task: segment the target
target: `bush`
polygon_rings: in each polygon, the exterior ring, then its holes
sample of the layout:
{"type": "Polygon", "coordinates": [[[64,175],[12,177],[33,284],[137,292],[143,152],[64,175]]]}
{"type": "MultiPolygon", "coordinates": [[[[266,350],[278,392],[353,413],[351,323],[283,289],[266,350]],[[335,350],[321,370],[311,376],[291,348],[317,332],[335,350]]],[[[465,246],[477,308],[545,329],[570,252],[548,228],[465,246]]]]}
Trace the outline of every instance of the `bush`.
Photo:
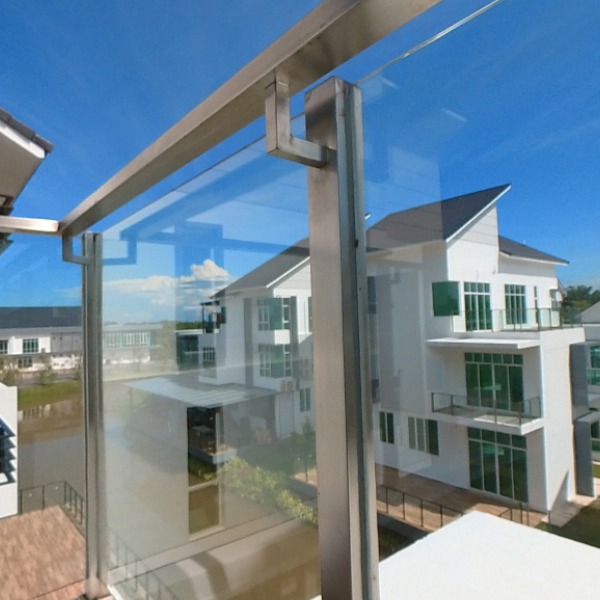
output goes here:
{"type": "Polygon", "coordinates": [[[252,466],[242,459],[236,457],[227,462],[221,471],[227,488],[231,491],[238,494],[242,497],[258,504],[273,508],[292,518],[300,520],[308,524],[316,526],[318,522],[316,509],[307,505],[291,491],[288,488],[289,479],[281,473],[276,473],[252,466]]]}

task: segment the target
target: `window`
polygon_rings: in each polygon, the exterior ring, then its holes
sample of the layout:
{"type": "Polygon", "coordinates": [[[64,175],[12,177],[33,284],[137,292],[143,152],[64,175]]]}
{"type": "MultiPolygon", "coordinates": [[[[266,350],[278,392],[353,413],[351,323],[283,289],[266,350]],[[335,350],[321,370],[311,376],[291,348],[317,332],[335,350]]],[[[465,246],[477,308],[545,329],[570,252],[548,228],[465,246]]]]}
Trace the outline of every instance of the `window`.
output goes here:
{"type": "Polygon", "coordinates": [[[436,421],[427,419],[412,417],[408,417],[409,444],[409,448],[435,455],[439,455],[438,425],[436,421]]]}
{"type": "Polygon", "coordinates": [[[0,340],[0,354],[4,354],[2,355],[8,354],[8,340],[0,340]]]}
{"type": "Polygon", "coordinates": [[[261,376],[273,378],[279,378],[293,375],[292,374],[291,347],[289,344],[280,345],[258,344],[259,358],[259,372],[261,376]]]}
{"type": "Polygon", "coordinates": [[[31,354],[39,352],[39,346],[37,338],[24,338],[23,341],[23,350],[22,350],[24,354],[31,354]]]}
{"type": "Polygon", "coordinates": [[[20,369],[28,368],[32,367],[33,364],[32,357],[28,356],[26,357],[18,357],[17,362],[17,367],[20,369]]]}
{"type": "Polygon", "coordinates": [[[505,298],[506,320],[506,324],[510,325],[523,324],[527,323],[526,298],[526,289],[524,285],[517,285],[509,284],[505,286],[505,298]]]}
{"type": "Polygon", "coordinates": [[[516,412],[523,412],[523,359],[522,355],[475,353],[465,353],[465,362],[467,403],[473,406],[481,406],[516,412]]]}
{"type": "Polygon", "coordinates": [[[290,329],[291,321],[291,298],[260,298],[257,300],[258,318],[258,330],[273,330],[290,329]]]}
{"type": "Polygon", "coordinates": [[[550,292],[551,306],[551,310],[556,311],[560,310],[561,306],[562,296],[559,289],[551,289],[550,292]]]}
{"type": "Polygon", "coordinates": [[[464,282],[465,321],[467,331],[488,330],[492,330],[492,320],[490,294],[490,284],[482,283],[464,282]]]}
{"type": "Polygon", "coordinates": [[[596,369],[600,369],[600,345],[595,345],[590,347],[590,367],[596,369]]]}
{"type": "Polygon", "coordinates": [[[468,428],[469,459],[470,471],[470,484],[473,488],[497,494],[525,502],[528,502],[527,470],[526,437],[472,428],[468,428]]]}
{"type": "Polygon", "coordinates": [[[305,388],[300,390],[300,412],[304,413],[305,412],[310,412],[311,408],[311,388],[305,388]]]}
{"type": "Polygon", "coordinates": [[[394,421],[394,414],[391,412],[380,411],[379,415],[380,423],[380,440],[385,443],[391,444],[395,444],[394,421]]]}
{"type": "Polygon", "coordinates": [[[214,347],[204,347],[202,355],[203,359],[203,368],[211,368],[216,366],[216,352],[214,347]]]}
{"type": "Polygon", "coordinates": [[[432,290],[433,312],[433,316],[455,316],[460,314],[459,299],[459,283],[454,281],[446,281],[432,283],[432,290]]]}

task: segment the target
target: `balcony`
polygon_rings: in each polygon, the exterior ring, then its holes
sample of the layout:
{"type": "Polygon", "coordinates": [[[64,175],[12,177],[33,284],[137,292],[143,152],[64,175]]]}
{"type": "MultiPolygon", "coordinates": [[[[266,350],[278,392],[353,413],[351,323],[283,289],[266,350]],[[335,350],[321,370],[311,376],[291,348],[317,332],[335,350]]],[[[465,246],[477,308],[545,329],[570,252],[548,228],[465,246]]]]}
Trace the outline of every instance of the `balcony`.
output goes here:
{"type": "MultiPolygon", "coordinates": [[[[536,309],[510,310],[502,309],[494,309],[483,315],[465,315],[466,331],[540,331],[566,328],[579,327],[580,324],[564,319],[559,309],[547,308],[538,308],[536,309]]],[[[455,331],[459,330],[455,324],[455,331]]]]}
{"type": "Polygon", "coordinates": [[[542,427],[542,408],[541,397],[536,397],[520,401],[505,401],[491,400],[484,402],[478,399],[460,395],[432,392],[432,411],[437,415],[450,422],[463,424],[467,426],[475,426],[497,430],[507,427],[507,432],[516,433],[516,428],[521,436],[542,427]]]}
{"type": "Polygon", "coordinates": [[[503,331],[540,330],[555,329],[573,326],[564,323],[559,310],[548,308],[539,308],[535,309],[513,310],[492,310],[492,321],[495,327],[503,331]]]}

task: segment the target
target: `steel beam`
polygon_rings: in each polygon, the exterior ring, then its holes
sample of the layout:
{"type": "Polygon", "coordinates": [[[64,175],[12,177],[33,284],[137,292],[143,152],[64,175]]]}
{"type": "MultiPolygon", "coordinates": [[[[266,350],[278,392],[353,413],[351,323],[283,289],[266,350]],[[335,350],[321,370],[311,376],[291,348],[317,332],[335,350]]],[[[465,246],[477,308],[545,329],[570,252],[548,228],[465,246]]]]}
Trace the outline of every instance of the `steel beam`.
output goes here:
{"type": "Polygon", "coordinates": [[[327,81],[306,95],[305,106],[307,139],[332,149],[329,163],[323,168],[308,168],[310,252],[313,315],[313,351],[318,481],[319,485],[318,506],[322,594],[324,600],[350,599],[373,600],[377,598],[378,551],[375,497],[375,472],[372,442],[372,411],[367,384],[369,380],[366,335],[367,296],[365,227],[364,221],[362,125],[359,90],[335,78],[327,81]]]}
{"type": "Polygon", "coordinates": [[[126,166],[86,199],[61,221],[60,231],[73,236],[84,231],[160,181],[264,114],[264,90],[273,80],[274,73],[289,74],[290,95],[297,93],[435,4],[440,0],[325,0],[309,14],[152,144],[126,166]]]}
{"type": "Polygon", "coordinates": [[[59,235],[59,221],[35,218],[29,218],[6,216],[0,216],[0,233],[28,234],[59,235]]]}

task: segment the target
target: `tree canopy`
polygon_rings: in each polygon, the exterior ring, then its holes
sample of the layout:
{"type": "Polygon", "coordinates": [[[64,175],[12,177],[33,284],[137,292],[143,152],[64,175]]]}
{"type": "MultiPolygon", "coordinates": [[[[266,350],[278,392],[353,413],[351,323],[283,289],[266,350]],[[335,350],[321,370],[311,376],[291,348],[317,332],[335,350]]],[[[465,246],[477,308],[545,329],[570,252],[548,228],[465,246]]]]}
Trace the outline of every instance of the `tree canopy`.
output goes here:
{"type": "Polygon", "coordinates": [[[563,299],[563,307],[573,309],[576,311],[580,312],[586,309],[600,301],[600,290],[594,290],[592,286],[580,285],[571,285],[566,288],[566,292],[563,299]]]}

